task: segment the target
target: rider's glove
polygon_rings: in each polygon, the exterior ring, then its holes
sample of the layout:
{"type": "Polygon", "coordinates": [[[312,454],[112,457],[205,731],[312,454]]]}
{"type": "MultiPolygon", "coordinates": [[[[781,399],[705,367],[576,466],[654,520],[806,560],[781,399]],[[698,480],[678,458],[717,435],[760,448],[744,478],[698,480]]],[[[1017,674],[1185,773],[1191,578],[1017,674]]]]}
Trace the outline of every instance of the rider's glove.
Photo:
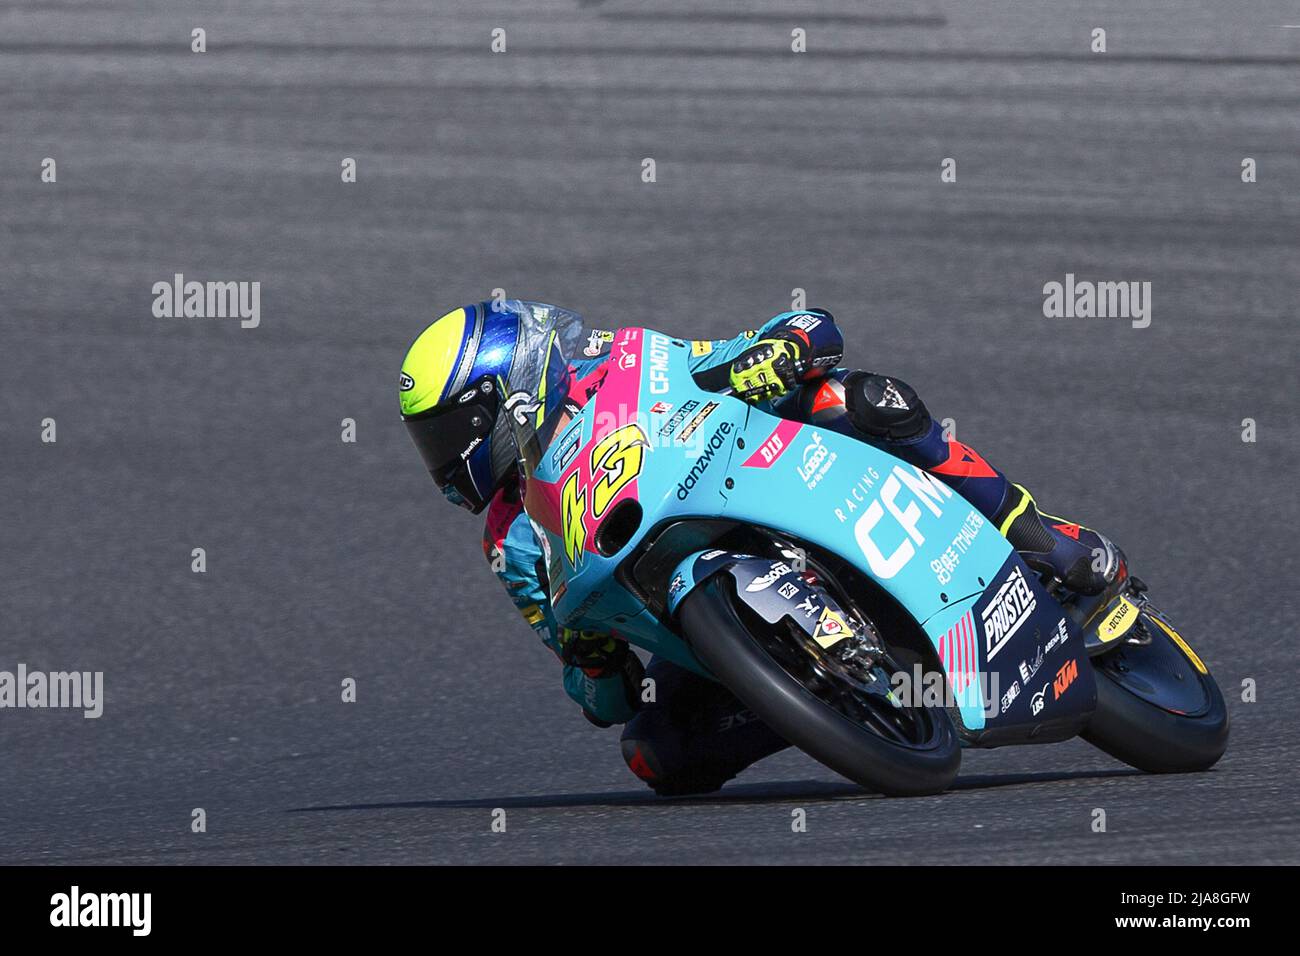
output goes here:
{"type": "Polygon", "coordinates": [[[730,372],[730,383],[736,396],[746,401],[756,402],[778,398],[796,387],[802,372],[802,350],[796,342],[783,338],[769,338],[761,340],[743,352],[733,361],[730,372]]]}
{"type": "MultiPolygon", "coordinates": [[[[639,708],[641,685],[645,678],[645,669],[639,657],[632,652],[627,642],[608,633],[560,627],[559,634],[561,659],[567,664],[581,669],[588,678],[598,680],[613,678],[617,679],[628,708],[634,712],[639,708]]],[[[609,723],[583,707],[583,713],[589,721],[599,727],[609,727],[609,723]]]]}
{"type": "Polygon", "coordinates": [[[589,677],[597,679],[615,674],[621,669],[630,653],[627,642],[615,637],[611,633],[561,627],[559,634],[561,657],[565,664],[579,668],[589,677]]]}

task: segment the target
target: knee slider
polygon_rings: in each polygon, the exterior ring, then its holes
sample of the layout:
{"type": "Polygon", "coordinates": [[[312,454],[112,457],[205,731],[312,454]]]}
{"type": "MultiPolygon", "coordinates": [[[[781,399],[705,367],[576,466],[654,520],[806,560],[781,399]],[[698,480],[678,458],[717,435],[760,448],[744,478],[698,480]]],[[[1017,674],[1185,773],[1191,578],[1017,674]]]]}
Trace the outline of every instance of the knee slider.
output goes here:
{"type": "Polygon", "coordinates": [[[620,743],[623,758],[631,771],[650,786],[656,786],[664,779],[665,775],[657,755],[647,741],[624,738],[620,743]]]}
{"type": "Polygon", "coordinates": [[[625,726],[620,743],[623,758],[633,773],[652,787],[656,787],[678,774],[684,765],[680,732],[663,708],[653,706],[637,713],[625,726]]]}
{"type": "Polygon", "coordinates": [[[855,428],[872,437],[896,441],[911,439],[926,434],[931,427],[931,417],[923,402],[911,386],[899,379],[868,372],[855,371],[844,378],[845,399],[851,422],[855,428]]]}

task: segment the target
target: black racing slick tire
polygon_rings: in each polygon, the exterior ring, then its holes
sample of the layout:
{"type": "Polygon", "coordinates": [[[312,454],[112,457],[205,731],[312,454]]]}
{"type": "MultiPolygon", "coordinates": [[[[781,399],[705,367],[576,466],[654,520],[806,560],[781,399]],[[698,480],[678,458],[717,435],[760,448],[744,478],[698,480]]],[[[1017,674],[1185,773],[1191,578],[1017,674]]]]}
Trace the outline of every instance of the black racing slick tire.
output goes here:
{"type": "Polygon", "coordinates": [[[700,585],[683,600],[678,612],[684,636],[701,663],[768,726],[789,742],[831,769],[870,790],[889,796],[913,796],[940,793],[951,785],[960,767],[960,747],[952,720],[941,707],[917,709],[927,731],[913,744],[900,744],[845,716],[811,691],[766,650],[737,611],[736,599],[720,575],[700,585]]]}
{"type": "Polygon", "coordinates": [[[1144,610],[1142,622],[1153,639],[1146,645],[1125,645],[1091,660],[1097,679],[1097,707],[1082,737],[1113,757],[1149,773],[1173,773],[1203,771],[1214,765],[1226,750],[1230,720],[1222,693],[1207,669],[1175,631],[1153,619],[1144,610]]]}

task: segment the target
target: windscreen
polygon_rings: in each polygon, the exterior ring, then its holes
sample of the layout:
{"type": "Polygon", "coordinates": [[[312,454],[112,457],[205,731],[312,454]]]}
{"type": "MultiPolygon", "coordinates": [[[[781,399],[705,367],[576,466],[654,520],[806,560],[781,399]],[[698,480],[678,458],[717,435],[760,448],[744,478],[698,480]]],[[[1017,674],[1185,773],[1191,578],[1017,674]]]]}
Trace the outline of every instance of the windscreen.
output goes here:
{"type": "Polygon", "coordinates": [[[520,457],[519,464],[526,479],[533,473],[564,411],[564,402],[570,381],[569,362],[576,355],[585,337],[582,318],[573,311],[542,303],[520,300],[507,300],[505,308],[517,312],[520,318],[520,333],[505,399],[506,417],[513,432],[520,457]]]}

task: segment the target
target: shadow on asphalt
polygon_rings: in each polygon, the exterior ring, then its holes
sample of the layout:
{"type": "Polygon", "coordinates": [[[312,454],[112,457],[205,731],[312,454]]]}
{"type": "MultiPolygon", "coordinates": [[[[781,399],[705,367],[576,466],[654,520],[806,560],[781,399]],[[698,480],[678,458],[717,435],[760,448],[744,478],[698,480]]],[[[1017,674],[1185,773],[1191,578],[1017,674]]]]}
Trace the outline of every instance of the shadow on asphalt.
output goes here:
{"type": "MultiPolygon", "coordinates": [[[[564,794],[347,804],[292,808],[285,812],[296,813],[361,810],[414,809],[540,809],[574,807],[609,807],[666,804],[736,805],[774,803],[792,800],[885,799],[853,784],[807,780],[799,781],[731,785],[719,792],[687,797],[665,798],[646,790],[564,794]]],[[[1097,771],[1036,772],[959,777],[948,792],[975,791],[1011,786],[1117,778],[1142,775],[1137,769],[1123,768],[1097,771]]]]}

